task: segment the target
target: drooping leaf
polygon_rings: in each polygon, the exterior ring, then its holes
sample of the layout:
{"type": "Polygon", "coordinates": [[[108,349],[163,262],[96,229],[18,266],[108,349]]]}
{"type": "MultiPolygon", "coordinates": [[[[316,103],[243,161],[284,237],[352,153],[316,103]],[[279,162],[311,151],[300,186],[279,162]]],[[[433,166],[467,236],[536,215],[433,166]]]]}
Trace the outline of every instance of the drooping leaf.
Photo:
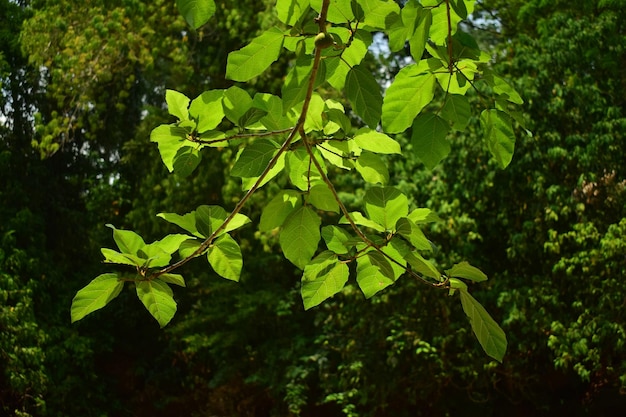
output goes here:
{"type": "Polygon", "coordinates": [[[493,109],[483,110],[480,118],[481,126],[485,134],[485,137],[489,151],[495,158],[499,166],[503,169],[508,166],[512,159],[515,143],[515,135],[511,124],[511,120],[507,114],[499,110],[493,109]]]}
{"type": "Polygon", "coordinates": [[[168,112],[172,115],[176,117],[181,121],[189,120],[189,114],[188,110],[190,99],[183,94],[177,91],[168,89],[166,92],[166,100],[168,107],[168,112]]]}
{"type": "Polygon", "coordinates": [[[410,36],[409,41],[410,51],[413,58],[417,61],[421,60],[426,43],[428,39],[432,22],[432,14],[430,9],[427,9],[420,6],[417,11],[415,19],[415,28],[412,35],[410,36]]]}
{"type": "Polygon", "coordinates": [[[274,142],[267,139],[260,139],[244,148],[231,170],[231,175],[238,177],[255,177],[261,175],[267,167],[277,151],[277,146],[274,142]]]}
{"type": "Polygon", "coordinates": [[[357,145],[361,148],[372,152],[386,154],[401,154],[401,148],[399,143],[387,135],[383,133],[367,128],[361,128],[355,134],[354,139],[357,145]]]}
{"type": "Polygon", "coordinates": [[[214,0],[175,0],[179,11],[186,21],[193,29],[197,29],[206,24],[216,11],[216,6],[214,0]]]}
{"type": "Polygon", "coordinates": [[[349,274],[349,270],[347,265],[339,261],[336,254],[330,251],[324,251],[316,257],[304,267],[301,292],[305,309],[309,309],[317,305],[341,291],[347,282],[349,274]]]}
{"type": "Polygon", "coordinates": [[[484,351],[491,357],[501,363],[507,348],[507,340],[504,332],[479,302],[472,297],[467,291],[460,290],[460,296],[463,309],[465,313],[469,318],[472,329],[484,351]]]}
{"type": "Polygon", "coordinates": [[[408,215],[408,198],[396,188],[387,186],[388,187],[373,187],[366,192],[364,199],[365,209],[370,219],[381,225],[387,230],[391,230],[395,228],[396,223],[400,218],[408,215]]]}
{"type": "Polygon", "coordinates": [[[113,299],[118,296],[122,289],[124,284],[119,278],[118,274],[114,273],[106,273],[97,277],[86,286],[77,292],[72,302],[71,309],[71,319],[72,323],[80,320],[90,313],[102,308],[106,305],[113,299]]]}
{"type": "Polygon", "coordinates": [[[411,140],[413,145],[413,149],[415,153],[428,169],[432,169],[449,154],[451,148],[450,143],[445,139],[450,128],[449,124],[435,114],[428,113],[417,116],[413,123],[411,140]]]}
{"type": "Polygon", "coordinates": [[[380,92],[380,86],[371,73],[371,72],[359,66],[355,66],[347,73],[345,88],[346,94],[354,110],[370,128],[375,129],[379,122],[382,112],[383,98],[380,92]]]}
{"type": "Polygon", "coordinates": [[[361,290],[366,298],[370,298],[378,292],[390,285],[393,284],[395,277],[394,271],[390,263],[385,256],[377,251],[373,250],[368,252],[363,256],[357,257],[357,282],[361,290]]]}
{"type": "Polygon", "coordinates": [[[175,314],[177,307],[175,300],[173,298],[173,293],[170,287],[164,282],[157,278],[149,281],[140,281],[136,282],[136,291],[138,297],[152,316],[157,320],[161,328],[168,324],[175,314]]]}
{"type": "Polygon", "coordinates": [[[235,281],[239,281],[243,264],[243,260],[241,250],[238,243],[228,234],[224,234],[216,240],[209,250],[208,256],[208,260],[215,272],[224,278],[235,281]]]}
{"type": "Polygon", "coordinates": [[[320,240],[320,231],[321,219],[309,206],[304,206],[297,209],[290,214],[284,222],[283,229],[280,234],[279,242],[285,256],[288,260],[301,269],[307,265],[313,256],[320,240]]]}
{"type": "Polygon", "coordinates": [[[441,117],[452,124],[452,128],[458,131],[464,131],[470,121],[471,113],[469,102],[466,96],[453,94],[446,95],[445,103],[440,113],[441,117]]]}
{"type": "Polygon", "coordinates": [[[182,178],[189,176],[195,170],[199,164],[201,160],[201,156],[197,148],[188,146],[184,146],[179,149],[176,154],[173,160],[173,169],[175,174],[182,178]]]}
{"type": "Polygon", "coordinates": [[[450,269],[445,272],[451,277],[463,278],[471,280],[475,282],[481,282],[487,280],[487,276],[481,271],[477,268],[464,261],[460,263],[456,264],[450,269]]]}
{"type": "Polygon", "coordinates": [[[239,50],[232,52],[228,55],[226,73],[227,78],[237,81],[248,81],[264,72],[273,62],[277,60],[283,45],[284,35],[280,29],[273,27],[254,39],[246,46],[239,50]]]}
{"type": "Polygon", "coordinates": [[[399,133],[405,131],[412,123],[416,116],[420,113],[422,109],[432,101],[434,94],[436,79],[428,62],[424,60],[417,64],[413,64],[403,68],[397,75],[395,79],[389,87],[385,95],[382,108],[382,121],[384,129],[387,133],[399,133]]]}

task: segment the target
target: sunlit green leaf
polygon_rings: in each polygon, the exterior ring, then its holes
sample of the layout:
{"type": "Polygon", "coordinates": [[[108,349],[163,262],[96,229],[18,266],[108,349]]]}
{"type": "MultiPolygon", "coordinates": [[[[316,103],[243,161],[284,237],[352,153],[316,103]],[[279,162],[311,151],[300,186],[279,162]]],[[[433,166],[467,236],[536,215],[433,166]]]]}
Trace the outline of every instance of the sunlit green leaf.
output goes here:
{"type": "Polygon", "coordinates": [[[351,235],[343,229],[336,226],[329,225],[322,228],[321,235],[325,242],[328,249],[337,254],[344,254],[348,253],[348,247],[345,245],[348,240],[351,239],[351,235]]]}
{"type": "Polygon", "coordinates": [[[104,262],[111,263],[133,266],[137,267],[143,265],[144,260],[135,255],[127,254],[123,254],[108,248],[101,248],[101,252],[105,258],[104,262]]]}
{"type": "Polygon", "coordinates": [[[231,52],[228,56],[226,72],[226,76],[230,79],[237,81],[247,81],[263,73],[278,57],[282,48],[284,36],[280,29],[273,27],[254,39],[246,46],[239,50],[231,52]]]}
{"type": "Polygon", "coordinates": [[[159,279],[164,282],[170,284],[177,285],[182,287],[186,287],[184,279],[182,275],[170,273],[165,273],[167,274],[163,274],[159,275],[159,279]]]}
{"type": "Polygon", "coordinates": [[[277,0],[276,5],[276,12],[279,19],[284,23],[290,26],[295,26],[296,24],[308,9],[309,4],[309,0],[277,0]]]}
{"type": "Polygon", "coordinates": [[[279,242],[285,256],[288,260],[301,269],[307,265],[313,256],[320,240],[320,230],[321,220],[317,214],[308,206],[303,206],[292,212],[286,219],[280,234],[279,242]]]}
{"type": "Polygon", "coordinates": [[[143,238],[133,231],[127,230],[116,229],[113,225],[107,224],[106,226],[113,229],[113,236],[116,243],[118,247],[122,253],[133,254],[137,254],[138,250],[146,245],[143,238]]]}
{"type": "Polygon", "coordinates": [[[366,182],[373,184],[378,184],[385,185],[389,180],[389,174],[387,165],[380,156],[372,152],[364,151],[358,158],[355,165],[356,169],[361,175],[366,182]]]}
{"type": "Polygon", "coordinates": [[[463,309],[470,321],[472,329],[484,351],[491,357],[501,363],[507,348],[507,342],[505,333],[484,308],[480,303],[476,300],[466,291],[460,290],[460,296],[463,309]]]}
{"type": "Polygon", "coordinates": [[[427,61],[422,61],[418,64],[413,64],[403,68],[396,76],[396,78],[387,90],[383,103],[382,110],[382,121],[384,129],[388,133],[400,133],[407,129],[422,109],[432,101],[434,94],[436,79],[427,61]]]}
{"type": "Polygon", "coordinates": [[[136,289],[138,297],[152,316],[156,319],[160,326],[163,327],[169,323],[173,317],[177,309],[176,303],[173,298],[173,293],[170,287],[158,278],[150,281],[140,281],[136,282],[136,289]]]}
{"type": "Polygon", "coordinates": [[[304,267],[301,292],[305,309],[309,309],[317,305],[341,291],[348,279],[349,273],[348,266],[344,263],[340,262],[335,254],[329,251],[324,251],[316,257],[304,267]]]}
{"type": "MultiPolygon", "coordinates": [[[[344,24],[352,20],[354,17],[350,3],[350,1],[342,0],[329,0],[329,4],[327,16],[327,20],[333,23],[344,24]]],[[[320,13],[323,0],[310,0],[311,6],[316,12],[320,13]]]]}
{"type": "Polygon", "coordinates": [[[86,286],[77,292],[72,302],[71,309],[71,319],[72,323],[80,320],[92,312],[102,308],[113,299],[118,296],[122,289],[124,284],[119,278],[116,273],[107,273],[97,277],[86,286]]]}
{"type": "Polygon", "coordinates": [[[224,234],[216,240],[209,250],[208,256],[208,260],[215,272],[224,278],[235,281],[238,281],[240,277],[243,264],[242,254],[238,243],[228,234],[224,234]]]}
{"type": "Polygon", "coordinates": [[[425,251],[431,251],[432,249],[431,244],[422,231],[414,222],[407,218],[403,217],[398,220],[396,224],[397,232],[411,243],[415,249],[425,251]]]}
{"type": "Polygon", "coordinates": [[[387,135],[368,128],[361,128],[356,133],[354,137],[355,142],[360,148],[377,153],[388,154],[401,154],[401,148],[399,143],[387,135]]]}
{"type": "MultiPolygon", "coordinates": [[[[362,213],[358,212],[350,212],[350,216],[354,222],[358,225],[368,227],[377,231],[381,232],[385,231],[385,227],[378,223],[372,220],[365,217],[362,213]]],[[[340,219],[339,224],[349,224],[349,222],[345,216],[340,219]]]]}
{"type": "Polygon", "coordinates": [[[373,250],[368,252],[363,256],[357,257],[357,282],[366,298],[370,298],[381,290],[394,283],[395,276],[394,271],[390,263],[385,256],[377,251],[373,250]]]}
{"type": "Polygon", "coordinates": [[[182,121],[189,119],[189,114],[188,110],[190,99],[183,94],[177,91],[168,89],[166,92],[166,101],[168,105],[168,112],[182,121]]]}
{"type": "Polygon", "coordinates": [[[223,101],[222,99],[224,113],[227,118],[237,126],[241,118],[252,106],[253,101],[249,94],[244,90],[236,86],[233,86],[224,91],[223,101]]]}
{"type": "Polygon", "coordinates": [[[408,216],[408,201],[407,197],[394,187],[373,187],[367,191],[364,197],[365,209],[370,219],[381,225],[387,230],[391,230],[395,228],[396,223],[400,218],[408,216]]]}
{"type": "Polygon", "coordinates": [[[267,232],[282,225],[290,213],[302,205],[302,200],[301,193],[294,190],[282,190],[273,198],[267,203],[262,212],[259,224],[259,230],[263,232],[267,232]]]}
{"type": "Polygon", "coordinates": [[[174,158],[179,149],[189,143],[187,140],[187,132],[186,130],[175,125],[160,125],[151,132],[150,139],[153,142],[157,142],[162,161],[171,173],[173,170],[173,164],[174,158]]]}
{"type": "Polygon", "coordinates": [[[210,90],[203,93],[191,102],[189,109],[189,113],[193,118],[197,120],[197,129],[198,133],[203,133],[217,127],[225,116],[222,101],[224,94],[224,90],[210,90]]]}
{"type": "Polygon", "coordinates": [[[460,263],[456,264],[450,269],[445,272],[451,277],[463,278],[478,282],[486,281],[487,277],[484,273],[477,268],[464,261],[460,263]]]}
{"type": "Polygon", "coordinates": [[[216,6],[214,0],[176,0],[176,3],[181,14],[192,28],[197,29],[207,23],[216,10],[216,6]]]}
{"type": "Polygon", "coordinates": [[[197,167],[201,161],[201,157],[198,149],[194,147],[184,146],[178,150],[173,160],[173,169],[175,174],[182,178],[189,176],[197,167]]]}
{"type": "Polygon", "coordinates": [[[470,121],[471,111],[468,99],[464,96],[453,94],[448,94],[445,99],[445,103],[439,114],[441,117],[452,124],[452,128],[458,131],[464,131],[470,121]]]}
{"type": "MultiPolygon", "coordinates": [[[[311,186],[323,182],[320,175],[312,161],[307,151],[302,147],[288,153],[287,158],[287,166],[289,178],[293,185],[306,192],[311,186]]],[[[314,149],[313,153],[325,172],[327,172],[325,164],[318,151],[314,149]]]]}
{"type": "Polygon", "coordinates": [[[491,109],[482,111],[480,119],[481,124],[489,150],[496,160],[502,170],[508,166],[512,159],[515,143],[515,136],[509,116],[504,112],[494,109],[491,109]]]}
{"type": "Polygon", "coordinates": [[[324,211],[339,213],[339,206],[333,194],[327,185],[328,184],[317,184],[312,187],[309,191],[308,202],[318,209],[324,211]]]}

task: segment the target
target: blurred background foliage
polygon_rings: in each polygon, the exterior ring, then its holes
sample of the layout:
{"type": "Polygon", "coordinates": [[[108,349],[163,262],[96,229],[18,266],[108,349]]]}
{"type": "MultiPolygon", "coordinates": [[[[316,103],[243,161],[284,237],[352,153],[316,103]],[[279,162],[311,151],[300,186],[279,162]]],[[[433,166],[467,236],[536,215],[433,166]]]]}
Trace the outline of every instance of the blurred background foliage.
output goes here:
{"type": "MultiPolygon", "coordinates": [[[[490,281],[473,292],[505,329],[510,347],[502,366],[487,359],[478,345],[457,302],[406,277],[369,301],[352,285],[317,309],[304,313],[299,296],[299,273],[279,254],[275,236],[255,233],[252,227],[238,232],[246,263],[240,284],[220,280],[201,259],[184,268],[189,288],[176,291],[180,313],[162,332],[128,291],[107,308],[70,327],[69,306],[74,293],[101,270],[99,247],[113,244],[106,222],[135,230],[153,240],[172,230],[154,215],[161,211],[185,213],[202,204],[232,205],[241,194],[239,184],[224,174],[231,158],[227,150],[210,153],[192,176],[184,179],[168,175],[148,137],[150,130],[168,119],[164,106],[164,89],[174,88],[193,98],[206,89],[230,86],[224,75],[226,55],[275,22],[273,1],[221,1],[211,24],[195,33],[187,28],[171,0],[0,1],[0,414],[22,416],[351,416],[532,415],[613,416],[626,409],[626,171],[626,26],[626,4],[623,0],[563,1],[482,0],[465,29],[493,52],[493,67],[511,81],[526,100],[521,118],[533,136],[520,127],[513,163],[503,172],[488,160],[476,118],[465,133],[450,136],[453,154],[433,171],[427,171],[406,144],[406,158],[390,158],[391,181],[411,194],[413,205],[433,208],[443,220],[425,232],[440,248],[436,261],[444,268],[465,258],[489,274],[490,281]]],[[[289,61],[287,56],[249,87],[277,93],[289,61]]],[[[383,77],[393,76],[405,57],[383,55],[367,63],[383,77]]],[[[245,213],[255,219],[276,188],[263,188],[245,213]]],[[[347,193],[362,195],[363,185],[357,177],[336,175],[336,180],[347,193]]]]}

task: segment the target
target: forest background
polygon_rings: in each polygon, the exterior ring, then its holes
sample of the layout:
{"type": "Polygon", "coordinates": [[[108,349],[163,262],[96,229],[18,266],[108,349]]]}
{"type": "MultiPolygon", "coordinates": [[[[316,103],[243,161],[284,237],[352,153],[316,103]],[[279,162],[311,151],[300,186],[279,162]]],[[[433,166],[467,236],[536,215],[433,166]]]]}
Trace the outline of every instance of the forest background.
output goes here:
{"type": "MultiPolygon", "coordinates": [[[[199,261],[186,266],[187,288],[176,292],[180,312],[162,331],[127,290],[109,307],[71,326],[68,309],[77,290],[106,269],[99,261],[99,247],[113,241],[105,223],[139,231],[147,238],[158,239],[167,225],[153,215],[159,212],[185,212],[201,204],[232,204],[241,186],[226,174],[232,156],[223,151],[184,180],[168,174],[149,135],[153,128],[170,120],[164,103],[165,89],[174,88],[193,98],[206,89],[232,86],[225,78],[226,55],[277,22],[273,1],[220,1],[212,22],[197,33],[189,30],[172,1],[0,1],[0,6],[0,75],[2,95],[0,145],[0,409],[7,416],[118,416],[221,415],[228,416],[345,415],[349,416],[482,415],[613,415],[626,408],[625,316],[626,234],[626,114],[626,3],[622,1],[478,1],[473,18],[464,27],[493,53],[493,67],[522,94],[524,119],[533,136],[519,133],[514,158],[507,170],[500,170],[484,151],[478,119],[451,140],[452,154],[431,172],[409,154],[389,161],[390,176],[415,202],[436,212],[442,220],[427,231],[440,247],[438,263],[449,264],[467,259],[487,273],[490,282],[472,291],[504,329],[510,344],[502,365],[485,356],[468,328],[459,304],[406,278],[367,301],[351,286],[316,309],[305,312],[300,302],[298,271],[278,254],[276,243],[244,228],[238,235],[246,259],[241,283],[225,282],[199,261]]],[[[370,56],[368,64],[384,84],[402,68],[405,53],[370,56]]],[[[278,93],[288,63],[285,59],[255,81],[255,88],[278,93]]],[[[246,215],[257,218],[270,196],[258,193],[246,215]]],[[[358,195],[364,184],[348,176],[341,187],[358,195]]]]}

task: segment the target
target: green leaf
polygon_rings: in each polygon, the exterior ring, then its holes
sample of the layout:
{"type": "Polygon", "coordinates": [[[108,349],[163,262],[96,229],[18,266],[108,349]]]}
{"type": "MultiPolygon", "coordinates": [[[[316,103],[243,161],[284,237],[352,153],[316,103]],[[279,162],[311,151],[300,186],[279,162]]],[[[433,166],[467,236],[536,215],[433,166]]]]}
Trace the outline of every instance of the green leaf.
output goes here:
{"type": "Polygon", "coordinates": [[[484,351],[491,357],[501,363],[507,348],[507,342],[505,333],[495,321],[491,317],[481,304],[476,300],[466,291],[460,290],[460,296],[463,309],[470,321],[472,329],[484,351]]]}
{"type": "Polygon", "coordinates": [[[360,5],[365,19],[364,23],[374,29],[386,29],[388,26],[387,22],[392,15],[400,15],[400,7],[393,1],[384,1],[362,0],[357,0],[358,4],[360,5]]]}
{"type": "Polygon", "coordinates": [[[317,184],[310,188],[309,193],[308,202],[314,206],[318,209],[324,211],[339,213],[339,205],[332,192],[326,184],[317,184]]]}
{"type": "Polygon", "coordinates": [[[217,127],[225,116],[224,109],[222,102],[224,95],[224,90],[212,90],[203,92],[203,93],[191,102],[189,109],[190,116],[197,120],[197,132],[201,134],[217,127]]]}
{"type": "Polygon", "coordinates": [[[153,245],[159,248],[164,252],[168,254],[172,254],[176,252],[179,248],[182,243],[190,237],[182,234],[169,234],[162,239],[151,244],[146,246],[151,246],[153,245]]]}
{"type": "MultiPolygon", "coordinates": [[[[355,18],[351,8],[350,1],[342,0],[330,0],[328,10],[327,17],[327,21],[334,23],[340,24],[344,24],[351,21],[355,18]]],[[[316,12],[320,13],[323,0],[311,0],[311,6],[316,12]]]]}
{"type": "Polygon", "coordinates": [[[241,118],[252,106],[253,101],[249,94],[244,90],[236,86],[232,86],[225,91],[222,103],[225,115],[228,119],[237,126],[241,118]]]}
{"type": "Polygon", "coordinates": [[[268,232],[277,227],[280,227],[291,212],[298,208],[302,205],[300,192],[292,190],[281,190],[264,208],[261,215],[259,225],[259,231],[264,232],[268,232]]]}
{"type": "Polygon", "coordinates": [[[182,228],[195,236],[200,238],[205,237],[199,233],[196,227],[196,222],[195,211],[186,214],[182,216],[178,214],[174,213],[160,213],[156,216],[162,218],[165,220],[182,228]]]}
{"type": "Polygon", "coordinates": [[[72,301],[71,310],[71,322],[73,323],[83,318],[90,313],[102,308],[112,300],[119,295],[125,283],[120,280],[116,273],[107,273],[97,277],[86,286],[77,292],[72,301]]]}
{"type": "Polygon", "coordinates": [[[452,124],[452,128],[458,131],[464,131],[470,121],[471,115],[471,111],[468,99],[464,96],[453,94],[446,95],[445,103],[440,113],[441,117],[452,124]]]}
{"type": "MultiPolygon", "coordinates": [[[[259,184],[259,188],[265,185],[283,171],[286,165],[286,153],[283,152],[277,159],[275,163],[264,178],[259,184]]],[[[242,178],[242,190],[246,191],[250,189],[255,185],[258,180],[259,176],[253,177],[246,177],[242,178]]]]}
{"type": "MultiPolygon", "coordinates": [[[[228,214],[222,207],[213,205],[202,205],[197,208],[195,212],[195,224],[198,231],[202,237],[208,237],[212,235],[214,231],[221,227],[228,216],[228,214]]],[[[218,236],[220,235],[236,229],[250,222],[249,218],[243,214],[237,213],[234,218],[230,221],[226,227],[219,232],[218,236]]]]}
{"type": "Polygon", "coordinates": [[[178,150],[173,160],[173,169],[175,174],[182,178],[189,176],[197,167],[201,160],[201,156],[198,150],[194,147],[184,146],[178,150]]]}
{"type": "Polygon", "coordinates": [[[318,145],[316,147],[325,159],[332,164],[340,168],[349,170],[355,167],[353,161],[355,151],[358,151],[358,147],[351,141],[330,140],[318,145]]]}
{"type": "Polygon", "coordinates": [[[171,173],[173,170],[173,162],[176,154],[180,148],[187,144],[187,137],[188,133],[186,130],[175,125],[160,125],[151,132],[150,139],[153,142],[157,142],[162,161],[171,173]]]}
{"type": "Polygon", "coordinates": [[[173,317],[177,309],[176,303],[173,298],[173,293],[170,287],[158,278],[150,281],[136,281],[136,287],[137,295],[148,311],[157,321],[161,328],[168,324],[173,317]]]}
{"type": "Polygon", "coordinates": [[[404,254],[404,257],[414,271],[419,273],[427,277],[433,278],[441,282],[441,274],[435,266],[428,260],[424,258],[417,252],[409,252],[404,254]]]}
{"type": "MultiPolygon", "coordinates": [[[[364,217],[362,213],[358,212],[351,212],[350,215],[355,224],[363,226],[368,227],[379,232],[384,232],[385,228],[380,224],[365,217],[364,217]]],[[[349,222],[345,216],[340,219],[339,224],[349,224],[349,222]]]]}
{"type": "Polygon", "coordinates": [[[276,10],[278,18],[284,23],[290,26],[295,26],[308,9],[309,4],[309,0],[277,0],[276,5],[276,10]]]}
{"type": "Polygon", "coordinates": [[[396,229],[398,233],[409,241],[417,250],[428,251],[432,251],[432,246],[430,242],[426,237],[420,228],[414,222],[407,218],[403,217],[398,220],[396,224],[396,229]]]}
{"type": "Polygon", "coordinates": [[[382,120],[386,133],[399,133],[405,131],[412,123],[416,116],[420,113],[422,109],[432,101],[436,83],[436,79],[428,65],[427,61],[422,61],[418,64],[413,64],[404,68],[397,74],[395,79],[389,87],[384,98],[382,109],[382,120]]]}
{"type": "Polygon", "coordinates": [[[224,278],[235,281],[239,281],[243,264],[243,262],[241,250],[237,242],[228,234],[225,234],[216,240],[209,250],[208,256],[208,260],[215,272],[224,278]]]}
{"type": "Polygon", "coordinates": [[[463,278],[478,282],[486,281],[488,279],[486,275],[481,271],[477,268],[464,261],[460,263],[456,264],[450,269],[445,272],[451,277],[463,278]]]}
{"type": "MultiPolygon", "coordinates": [[[[313,64],[313,57],[306,54],[298,57],[294,65],[288,73],[281,89],[283,101],[283,110],[285,113],[291,109],[296,107],[303,102],[306,97],[310,75],[311,75],[313,64]]],[[[316,79],[314,83],[314,87],[319,86],[325,79],[325,63],[322,61],[319,68],[316,79]]]]}
{"type": "Polygon", "coordinates": [[[408,215],[408,198],[397,189],[392,187],[373,187],[367,191],[364,197],[365,210],[370,219],[383,226],[386,230],[390,230],[394,229],[396,224],[399,219],[408,215]]]}
{"type": "Polygon", "coordinates": [[[412,211],[407,217],[412,221],[417,224],[437,222],[442,220],[430,209],[426,208],[417,208],[412,211]]]}
{"type": "Polygon", "coordinates": [[[183,242],[182,242],[179,248],[179,254],[181,258],[185,258],[190,257],[199,249],[202,243],[200,240],[194,239],[189,239],[183,242]]]}
{"type": "Polygon", "coordinates": [[[388,154],[401,154],[401,148],[399,143],[387,135],[368,128],[361,128],[355,134],[354,139],[357,145],[362,149],[377,153],[388,154]]]}
{"type": "Polygon", "coordinates": [[[177,285],[182,287],[186,287],[184,279],[182,275],[170,273],[165,273],[167,274],[161,274],[158,278],[162,281],[169,284],[177,285]]]}
{"type": "Polygon", "coordinates": [[[260,139],[244,148],[231,170],[231,175],[237,177],[256,177],[262,174],[267,167],[277,151],[277,146],[274,142],[267,139],[260,139]]]}
{"type": "Polygon", "coordinates": [[[423,55],[426,43],[428,39],[432,22],[432,15],[431,11],[420,6],[416,15],[415,28],[412,35],[410,36],[409,43],[411,55],[417,63],[421,60],[423,55]]]}
{"type": "Polygon", "coordinates": [[[305,309],[309,309],[320,304],[327,299],[333,296],[343,289],[348,279],[349,273],[348,266],[344,263],[340,262],[335,254],[329,251],[324,251],[304,267],[301,292],[305,309]]]}
{"type": "Polygon", "coordinates": [[[383,99],[378,82],[369,71],[359,66],[355,66],[348,72],[345,87],[346,95],[356,113],[366,124],[372,128],[376,128],[380,120],[382,111],[383,99]]]}
{"type": "Polygon", "coordinates": [[[248,45],[239,50],[229,53],[227,60],[226,77],[235,81],[248,81],[264,72],[272,63],[278,59],[283,44],[284,34],[280,29],[273,27],[252,40],[248,45]]]}
{"type": "Polygon", "coordinates": [[[325,242],[328,249],[337,254],[348,254],[348,248],[346,244],[352,237],[348,232],[343,229],[336,226],[328,225],[330,226],[324,226],[321,231],[321,235],[325,242]]]}
{"type": "MultiPolygon", "coordinates": [[[[314,184],[322,182],[321,176],[314,165],[307,151],[302,147],[301,147],[287,154],[287,165],[289,178],[293,185],[301,190],[306,191],[314,184]]],[[[324,172],[327,172],[325,165],[317,150],[314,150],[313,153],[320,164],[324,172]]]]}
{"type": "Polygon", "coordinates": [[[189,120],[189,114],[188,110],[190,99],[183,94],[177,91],[168,89],[166,92],[166,100],[168,107],[168,112],[172,115],[176,117],[181,121],[189,120]]]}
{"type": "MultiPolygon", "coordinates": [[[[356,32],[350,44],[343,51],[340,57],[324,59],[326,72],[326,81],[335,89],[340,90],[344,88],[348,73],[354,67],[360,64],[367,53],[369,45],[372,43],[372,35],[367,31],[360,29],[356,32]]],[[[346,40],[350,37],[350,33],[347,29],[341,28],[336,28],[332,33],[345,33],[346,40]],[[344,29],[342,32],[338,29],[344,29]]]]}
{"type": "Polygon", "coordinates": [[[288,260],[301,269],[307,265],[316,251],[320,238],[320,231],[321,219],[310,207],[304,206],[295,210],[287,217],[280,235],[279,242],[285,256],[288,260]]]}
{"type": "Polygon", "coordinates": [[[133,231],[116,229],[112,224],[105,225],[113,230],[113,236],[116,243],[121,252],[134,255],[137,254],[138,250],[146,245],[142,237],[133,231]]]}
{"type": "Polygon", "coordinates": [[[378,184],[385,185],[389,180],[389,175],[387,165],[378,155],[364,150],[358,158],[356,162],[356,169],[361,175],[366,182],[373,184],[378,184]]]}
{"type": "Polygon", "coordinates": [[[513,103],[521,105],[524,101],[516,90],[502,78],[497,75],[491,71],[487,70],[488,71],[484,71],[482,79],[493,89],[494,93],[499,94],[503,98],[513,103]]]}
{"type": "Polygon", "coordinates": [[[449,124],[435,114],[428,113],[419,115],[414,121],[412,129],[412,136],[411,138],[414,152],[428,169],[432,169],[450,153],[451,148],[450,143],[445,139],[450,129],[449,124]]]}
{"type": "Polygon", "coordinates": [[[373,250],[368,252],[363,256],[357,257],[357,282],[366,298],[370,298],[378,292],[390,285],[393,284],[395,277],[394,271],[390,263],[385,256],[377,251],[373,250]]]}
{"type": "Polygon", "coordinates": [[[511,121],[508,115],[501,111],[494,109],[491,109],[482,111],[480,119],[481,126],[485,133],[485,136],[489,150],[496,160],[502,170],[508,166],[512,159],[515,143],[515,135],[511,125],[511,121]]]}
{"type": "Polygon", "coordinates": [[[142,266],[145,260],[141,259],[135,255],[125,254],[120,253],[111,249],[105,248],[101,248],[101,252],[105,258],[104,262],[111,263],[127,265],[132,266],[142,266]]]}
{"type": "Polygon", "coordinates": [[[216,10],[216,6],[214,0],[175,0],[179,11],[186,21],[193,29],[197,29],[207,23],[216,10]]]}

